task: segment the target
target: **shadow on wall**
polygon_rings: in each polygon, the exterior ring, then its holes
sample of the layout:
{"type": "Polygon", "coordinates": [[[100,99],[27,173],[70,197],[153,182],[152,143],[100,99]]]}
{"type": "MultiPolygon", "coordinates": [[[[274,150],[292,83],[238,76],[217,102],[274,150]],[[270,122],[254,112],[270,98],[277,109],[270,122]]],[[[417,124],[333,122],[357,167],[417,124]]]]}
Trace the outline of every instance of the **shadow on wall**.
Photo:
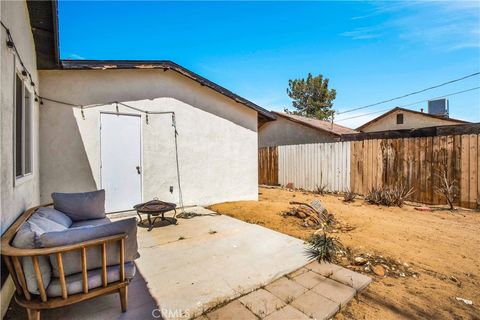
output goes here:
{"type": "Polygon", "coordinates": [[[40,177],[41,191],[40,198],[42,203],[51,202],[51,192],[82,192],[97,189],[91,166],[89,162],[78,125],[72,108],[68,107],[61,107],[49,102],[44,102],[40,109],[40,177]]]}

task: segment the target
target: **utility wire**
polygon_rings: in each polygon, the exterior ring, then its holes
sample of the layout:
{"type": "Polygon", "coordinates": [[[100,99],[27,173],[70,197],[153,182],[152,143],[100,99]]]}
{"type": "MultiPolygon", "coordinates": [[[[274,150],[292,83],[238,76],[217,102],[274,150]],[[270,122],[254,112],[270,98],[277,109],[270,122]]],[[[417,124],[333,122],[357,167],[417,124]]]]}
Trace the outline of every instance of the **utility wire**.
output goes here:
{"type": "Polygon", "coordinates": [[[436,85],[420,90],[389,99],[378,102],[364,106],[359,107],[346,110],[346,111],[339,112],[336,114],[342,114],[351,112],[367,108],[381,104],[404,98],[413,95],[420,93],[437,88],[453,83],[472,77],[480,74],[480,72],[477,72],[452,80],[436,85]]]}
{"type": "MultiPolygon", "coordinates": [[[[409,106],[420,103],[442,98],[459,94],[475,90],[480,89],[480,85],[476,87],[460,91],[440,96],[428,99],[418,101],[399,106],[395,106],[400,108],[409,106]]],[[[378,113],[390,110],[393,108],[386,108],[388,109],[383,109],[381,110],[363,114],[358,115],[346,118],[336,120],[336,122],[352,119],[361,117],[378,113]]]]}

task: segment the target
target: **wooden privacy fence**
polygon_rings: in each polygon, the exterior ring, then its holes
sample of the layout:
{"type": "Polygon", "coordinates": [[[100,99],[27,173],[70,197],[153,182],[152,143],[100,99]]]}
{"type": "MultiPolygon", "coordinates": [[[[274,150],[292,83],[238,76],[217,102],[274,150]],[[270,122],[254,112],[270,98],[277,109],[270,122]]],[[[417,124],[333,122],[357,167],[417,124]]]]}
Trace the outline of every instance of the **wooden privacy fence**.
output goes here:
{"type": "Polygon", "coordinates": [[[259,184],[272,185],[278,185],[278,172],[279,174],[278,165],[278,152],[277,147],[268,147],[266,148],[260,148],[258,151],[258,165],[259,171],[258,176],[259,180],[259,184]]]}
{"type": "Polygon", "coordinates": [[[313,191],[320,186],[325,186],[330,191],[351,191],[364,195],[374,187],[391,187],[402,184],[406,187],[413,187],[414,191],[409,200],[432,204],[444,204],[444,199],[434,191],[441,183],[440,176],[446,171],[448,179],[455,179],[458,190],[456,205],[476,209],[479,200],[480,186],[480,141],[479,134],[453,135],[387,139],[367,139],[359,141],[345,141],[341,142],[283,146],[259,149],[259,184],[287,186],[290,182],[297,188],[313,191]]]}

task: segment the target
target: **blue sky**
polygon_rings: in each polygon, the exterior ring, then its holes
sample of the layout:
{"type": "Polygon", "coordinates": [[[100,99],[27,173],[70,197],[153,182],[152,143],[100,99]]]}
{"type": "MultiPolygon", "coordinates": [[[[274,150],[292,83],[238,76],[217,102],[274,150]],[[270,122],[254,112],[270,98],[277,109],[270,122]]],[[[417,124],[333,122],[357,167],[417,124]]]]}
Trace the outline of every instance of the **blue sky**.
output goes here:
{"type": "MultiPolygon", "coordinates": [[[[305,77],[308,73],[321,74],[330,79],[330,85],[338,91],[334,109],[341,111],[387,99],[480,71],[480,2],[294,2],[76,2],[59,0],[60,47],[62,59],[162,59],[171,60],[223,86],[269,110],[281,110],[292,105],[286,91],[289,79],[305,77]]],[[[361,115],[480,86],[480,75],[460,82],[396,101],[338,116],[338,119],[361,115]]],[[[480,123],[480,89],[450,97],[450,116],[480,123]]],[[[379,113],[337,122],[344,125],[355,127],[379,115],[379,113]]],[[[427,105],[423,102],[408,107],[417,110],[427,105]]]]}

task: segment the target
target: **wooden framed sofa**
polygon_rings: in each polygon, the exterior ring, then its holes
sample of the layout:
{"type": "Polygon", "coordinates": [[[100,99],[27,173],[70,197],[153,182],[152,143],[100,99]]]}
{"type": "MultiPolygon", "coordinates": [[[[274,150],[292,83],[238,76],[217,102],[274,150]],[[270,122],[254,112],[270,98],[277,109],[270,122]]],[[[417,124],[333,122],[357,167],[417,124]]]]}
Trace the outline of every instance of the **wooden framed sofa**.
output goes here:
{"type": "Polygon", "coordinates": [[[138,258],[136,236],[136,218],[112,222],[106,217],[98,219],[88,219],[70,223],[70,219],[49,204],[28,209],[14,222],[1,238],[1,254],[16,287],[15,298],[18,304],[26,308],[29,320],[40,319],[41,310],[61,307],[100,296],[115,293],[119,293],[122,313],[127,310],[127,290],[129,282],[135,273],[134,259],[138,258]],[[34,245],[22,243],[22,239],[31,240],[33,236],[34,245]]]}

